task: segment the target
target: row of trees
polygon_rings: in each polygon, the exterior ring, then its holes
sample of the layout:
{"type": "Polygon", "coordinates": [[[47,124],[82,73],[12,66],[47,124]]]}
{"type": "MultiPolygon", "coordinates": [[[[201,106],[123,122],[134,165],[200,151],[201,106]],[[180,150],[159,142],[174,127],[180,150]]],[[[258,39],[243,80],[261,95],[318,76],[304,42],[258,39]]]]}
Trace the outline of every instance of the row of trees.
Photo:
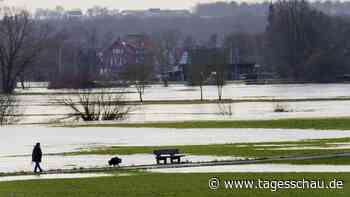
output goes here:
{"type": "Polygon", "coordinates": [[[30,67],[34,64],[45,47],[46,42],[49,35],[49,28],[47,25],[39,24],[29,18],[29,13],[23,10],[9,9],[2,9],[2,13],[3,17],[0,21],[0,72],[1,88],[2,92],[9,94],[12,93],[17,84],[18,79],[22,79],[26,73],[31,71],[30,67]]]}
{"type": "MultiPolygon", "coordinates": [[[[266,11],[269,6],[271,1],[264,1],[260,3],[259,2],[253,3],[255,2],[247,2],[229,1],[231,2],[223,1],[219,1],[212,3],[201,3],[195,6],[194,10],[196,15],[205,16],[221,17],[228,16],[233,16],[238,17],[246,15],[252,15],[264,17],[267,13],[266,11]]],[[[339,1],[325,0],[326,1],[317,0],[315,1],[310,1],[310,6],[318,10],[327,14],[334,15],[350,15],[350,1],[339,1]]]]}
{"type": "MultiPolygon", "coordinates": [[[[151,61],[147,61],[144,65],[130,65],[125,71],[121,79],[135,81],[135,85],[145,84],[151,77],[149,72],[164,74],[170,70],[169,66],[175,64],[174,56],[177,46],[189,51],[200,46],[207,48],[217,48],[223,52],[224,56],[217,59],[215,53],[194,59],[201,59],[202,62],[192,62],[188,69],[193,78],[206,79],[213,69],[208,69],[208,65],[217,65],[233,63],[229,60],[234,52],[239,51],[239,62],[254,62],[264,66],[267,70],[278,73],[281,77],[295,80],[332,81],[338,75],[349,72],[349,42],[347,38],[349,31],[349,19],[345,17],[327,15],[319,11],[304,0],[280,0],[270,5],[268,12],[266,31],[262,33],[247,31],[240,26],[227,25],[232,29],[225,32],[231,32],[224,37],[219,33],[209,39],[203,39],[199,36],[195,36],[179,30],[173,30],[184,20],[166,19],[172,27],[166,26],[160,31],[144,32],[150,36],[154,44],[151,61]],[[134,74],[140,66],[146,67],[147,72],[134,74]],[[158,67],[154,67],[156,63],[158,67]]],[[[30,80],[53,80],[53,87],[58,87],[62,84],[76,84],[76,87],[89,87],[87,82],[95,80],[99,71],[97,66],[98,58],[97,53],[109,46],[124,30],[121,20],[98,19],[62,21],[58,20],[34,20],[27,11],[12,9],[3,9],[3,18],[0,22],[0,68],[1,90],[6,93],[12,93],[17,81],[30,80]],[[118,27],[119,31],[113,31],[118,27]]],[[[149,24],[143,26],[145,30],[154,27],[149,24]]],[[[142,98],[143,88],[137,88],[142,98]]],[[[132,19],[129,24],[135,24],[132,19]]],[[[189,54],[194,57],[199,54],[189,54]]],[[[215,27],[210,29],[215,31],[215,27]]],[[[230,18],[234,21],[235,17],[230,18]]]]}
{"type": "Polygon", "coordinates": [[[268,20],[269,22],[266,31],[266,52],[267,64],[272,66],[273,70],[277,72],[281,77],[296,80],[302,80],[322,82],[334,81],[337,75],[341,75],[350,71],[350,42],[347,38],[350,32],[350,20],[346,18],[330,16],[318,11],[310,6],[310,4],[304,0],[280,0],[270,6],[268,20]]]}
{"type": "MultiPolygon", "coordinates": [[[[248,15],[251,15],[263,17],[267,15],[266,11],[269,6],[270,1],[259,2],[253,3],[255,2],[222,1],[218,1],[213,3],[200,3],[195,6],[193,10],[193,16],[227,17],[225,16],[233,17],[238,17],[243,18],[248,15]]],[[[326,1],[314,1],[310,2],[310,5],[318,10],[328,14],[337,15],[350,15],[350,3],[347,1],[334,1],[328,0],[326,1]]],[[[60,19],[64,18],[67,11],[63,6],[57,6],[53,9],[46,9],[40,8],[35,11],[34,17],[37,19],[49,18],[54,19],[60,19]]],[[[116,17],[120,16],[120,11],[116,9],[112,9],[107,7],[95,6],[88,9],[85,14],[86,17],[100,17],[98,18],[106,17],[116,17]]]]}

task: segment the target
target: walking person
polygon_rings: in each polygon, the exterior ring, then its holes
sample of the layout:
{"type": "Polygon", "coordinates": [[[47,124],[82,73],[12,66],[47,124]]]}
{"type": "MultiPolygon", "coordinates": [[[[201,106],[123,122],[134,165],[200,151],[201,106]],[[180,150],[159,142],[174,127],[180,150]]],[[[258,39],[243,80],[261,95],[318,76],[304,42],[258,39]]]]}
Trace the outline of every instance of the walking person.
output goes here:
{"type": "Polygon", "coordinates": [[[40,145],[40,143],[37,143],[34,147],[32,154],[32,162],[36,163],[35,164],[34,171],[34,173],[37,173],[38,168],[40,172],[43,172],[42,167],[41,169],[40,164],[42,160],[42,151],[40,145]]]}

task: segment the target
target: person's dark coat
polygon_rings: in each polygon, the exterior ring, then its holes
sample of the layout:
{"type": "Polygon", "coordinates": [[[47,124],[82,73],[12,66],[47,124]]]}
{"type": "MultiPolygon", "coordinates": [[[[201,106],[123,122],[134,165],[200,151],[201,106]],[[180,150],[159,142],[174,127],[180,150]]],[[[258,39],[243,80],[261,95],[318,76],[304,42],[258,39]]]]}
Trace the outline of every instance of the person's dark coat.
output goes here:
{"type": "Polygon", "coordinates": [[[32,157],[32,161],[35,162],[39,162],[39,164],[42,160],[42,152],[40,146],[35,146],[33,150],[32,157]]]}

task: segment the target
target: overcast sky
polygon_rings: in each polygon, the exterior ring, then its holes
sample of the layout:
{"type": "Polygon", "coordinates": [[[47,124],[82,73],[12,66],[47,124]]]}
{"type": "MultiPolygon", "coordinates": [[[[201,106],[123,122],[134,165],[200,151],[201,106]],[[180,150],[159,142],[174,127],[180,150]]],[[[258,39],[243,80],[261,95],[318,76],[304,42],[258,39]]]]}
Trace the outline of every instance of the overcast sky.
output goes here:
{"type": "MultiPolygon", "coordinates": [[[[68,9],[78,8],[85,9],[91,7],[95,5],[105,6],[122,10],[129,9],[134,9],[157,8],[169,8],[173,9],[186,8],[188,9],[193,7],[196,3],[203,2],[215,2],[219,0],[4,0],[6,5],[19,6],[24,7],[28,9],[33,10],[37,8],[54,8],[58,5],[62,5],[64,7],[68,9]]],[[[249,1],[254,1],[252,0],[246,0],[249,1]]]]}

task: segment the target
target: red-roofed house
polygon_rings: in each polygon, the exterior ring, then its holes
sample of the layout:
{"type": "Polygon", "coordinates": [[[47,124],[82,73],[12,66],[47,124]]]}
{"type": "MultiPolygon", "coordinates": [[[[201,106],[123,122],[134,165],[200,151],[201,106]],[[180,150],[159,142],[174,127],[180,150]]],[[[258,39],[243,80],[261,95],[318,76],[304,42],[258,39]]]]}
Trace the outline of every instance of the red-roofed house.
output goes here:
{"type": "Polygon", "coordinates": [[[101,64],[100,69],[100,73],[103,74],[110,73],[117,74],[122,70],[124,66],[134,64],[143,64],[145,60],[146,51],[151,49],[152,45],[150,40],[147,36],[143,35],[130,35],[123,39],[120,38],[116,41],[109,47],[105,50],[99,54],[101,64]]]}

